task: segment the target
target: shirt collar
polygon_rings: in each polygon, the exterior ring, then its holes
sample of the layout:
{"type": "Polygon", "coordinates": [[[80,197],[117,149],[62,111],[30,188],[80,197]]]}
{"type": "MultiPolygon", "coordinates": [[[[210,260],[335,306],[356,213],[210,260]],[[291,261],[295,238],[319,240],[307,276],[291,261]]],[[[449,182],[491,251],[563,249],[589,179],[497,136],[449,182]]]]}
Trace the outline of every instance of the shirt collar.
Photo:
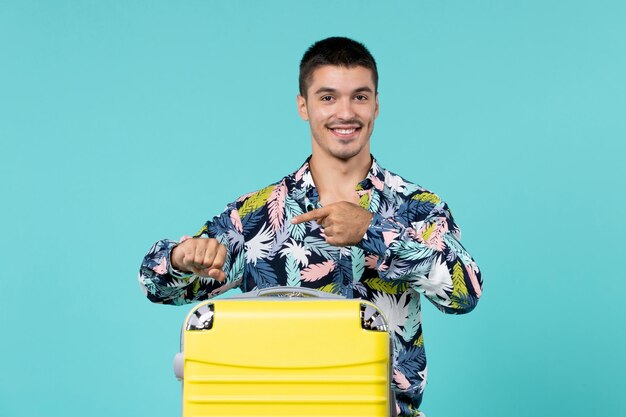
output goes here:
{"type": "MultiPolygon", "coordinates": [[[[286,184],[290,195],[296,200],[300,200],[306,197],[313,200],[317,203],[318,197],[317,191],[314,184],[309,164],[311,157],[310,155],[298,170],[286,178],[286,184]]],[[[371,155],[372,161],[371,166],[365,178],[357,184],[356,191],[368,191],[373,188],[379,191],[383,191],[385,178],[384,173],[384,169],[380,166],[375,158],[371,155]]]]}
{"type": "Polygon", "coordinates": [[[379,191],[382,192],[384,188],[384,182],[385,178],[384,173],[384,169],[380,166],[375,158],[371,156],[372,160],[372,164],[365,179],[364,179],[357,185],[356,189],[357,191],[362,190],[369,191],[372,187],[379,191]]]}

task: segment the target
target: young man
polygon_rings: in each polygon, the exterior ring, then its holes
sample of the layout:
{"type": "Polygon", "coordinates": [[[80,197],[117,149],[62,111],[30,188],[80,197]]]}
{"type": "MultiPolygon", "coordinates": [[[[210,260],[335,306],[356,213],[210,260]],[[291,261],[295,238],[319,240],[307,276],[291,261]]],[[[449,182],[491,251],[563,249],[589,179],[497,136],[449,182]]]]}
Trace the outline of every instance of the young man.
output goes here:
{"type": "Polygon", "coordinates": [[[194,238],[183,238],[180,242],[165,240],[157,242],[146,256],[141,267],[139,281],[148,298],[154,302],[178,305],[208,298],[238,286],[244,291],[278,285],[303,286],[372,301],[386,313],[395,348],[393,381],[399,416],[418,416],[427,373],[421,325],[420,294],[424,295],[443,312],[457,314],[467,313],[474,308],[481,294],[482,281],[478,267],[459,242],[460,232],[446,204],[436,195],[381,167],[370,154],[370,139],[379,108],[377,91],[378,75],[374,58],[362,44],[346,38],[328,38],[312,45],[304,55],[300,65],[300,94],[297,98],[298,112],[310,125],[313,153],[298,170],[262,190],[245,195],[227,206],[225,211],[206,223],[194,238]]]}

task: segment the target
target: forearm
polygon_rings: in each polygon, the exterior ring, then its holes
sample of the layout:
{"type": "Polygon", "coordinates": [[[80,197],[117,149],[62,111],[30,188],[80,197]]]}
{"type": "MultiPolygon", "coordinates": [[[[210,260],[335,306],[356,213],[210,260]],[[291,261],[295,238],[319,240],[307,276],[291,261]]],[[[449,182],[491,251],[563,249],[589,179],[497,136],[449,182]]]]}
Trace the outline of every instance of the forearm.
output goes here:
{"type": "Polygon", "coordinates": [[[457,239],[455,235],[458,230],[453,229],[446,219],[445,211],[438,211],[436,215],[425,220],[407,225],[393,218],[384,218],[376,214],[364,238],[359,244],[361,248],[377,256],[377,269],[382,279],[407,281],[417,291],[427,296],[438,308],[447,313],[461,314],[471,311],[475,306],[482,291],[482,283],[479,269],[474,261],[457,239]]]}

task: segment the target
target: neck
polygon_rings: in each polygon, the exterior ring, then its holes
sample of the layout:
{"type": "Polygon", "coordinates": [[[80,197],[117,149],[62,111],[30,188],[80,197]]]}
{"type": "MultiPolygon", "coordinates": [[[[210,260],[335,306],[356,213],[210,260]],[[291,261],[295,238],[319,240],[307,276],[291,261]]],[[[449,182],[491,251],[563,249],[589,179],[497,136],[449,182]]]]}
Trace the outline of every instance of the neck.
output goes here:
{"type": "Polygon", "coordinates": [[[354,203],[358,203],[359,197],[355,189],[358,183],[366,177],[372,162],[369,152],[365,152],[347,160],[322,158],[316,157],[315,152],[311,158],[309,164],[310,169],[321,203],[325,205],[341,201],[348,201],[354,203]]]}

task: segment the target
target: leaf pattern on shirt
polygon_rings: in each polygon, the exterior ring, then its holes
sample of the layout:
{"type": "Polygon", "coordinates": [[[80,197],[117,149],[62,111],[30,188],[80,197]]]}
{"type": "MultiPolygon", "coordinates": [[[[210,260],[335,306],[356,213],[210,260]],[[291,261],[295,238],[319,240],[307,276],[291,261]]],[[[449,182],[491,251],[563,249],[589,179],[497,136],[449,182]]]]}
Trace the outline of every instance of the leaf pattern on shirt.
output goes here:
{"type": "Polygon", "coordinates": [[[245,217],[251,212],[253,212],[265,205],[271,194],[275,186],[269,186],[253,194],[249,198],[245,199],[243,204],[238,211],[241,218],[245,217]]]}
{"type": "Polygon", "coordinates": [[[312,264],[302,270],[301,269],[301,274],[302,280],[308,282],[312,281],[316,281],[330,274],[334,270],[336,265],[333,260],[329,260],[318,264],[312,264]]]}
{"type": "Polygon", "coordinates": [[[311,251],[301,244],[292,239],[289,241],[284,243],[283,248],[280,252],[281,256],[290,256],[294,259],[303,267],[307,267],[309,262],[309,256],[311,255],[311,251]]]}
{"type": "Polygon", "coordinates": [[[276,232],[282,225],[284,221],[284,210],[285,202],[286,188],[283,181],[278,186],[274,187],[270,194],[268,201],[269,219],[272,229],[276,232]]]}
{"type": "Polygon", "coordinates": [[[403,328],[409,313],[407,299],[409,292],[403,292],[399,299],[388,293],[382,292],[375,292],[372,302],[382,310],[387,320],[389,331],[401,336],[403,332],[403,328]]]}
{"type": "Polygon", "coordinates": [[[271,244],[274,236],[269,228],[264,224],[260,231],[245,244],[246,252],[246,258],[247,262],[256,264],[259,259],[267,258],[268,255],[272,246],[271,244]]]}
{"type": "Polygon", "coordinates": [[[365,258],[363,250],[355,246],[351,247],[352,269],[352,281],[358,282],[362,277],[365,270],[365,258]]]}
{"type": "Polygon", "coordinates": [[[291,254],[286,254],[286,263],[285,265],[287,277],[287,285],[292,287],[301,285],[301,273],[300,269],[298,265],[298,260],[291,254]]]}

